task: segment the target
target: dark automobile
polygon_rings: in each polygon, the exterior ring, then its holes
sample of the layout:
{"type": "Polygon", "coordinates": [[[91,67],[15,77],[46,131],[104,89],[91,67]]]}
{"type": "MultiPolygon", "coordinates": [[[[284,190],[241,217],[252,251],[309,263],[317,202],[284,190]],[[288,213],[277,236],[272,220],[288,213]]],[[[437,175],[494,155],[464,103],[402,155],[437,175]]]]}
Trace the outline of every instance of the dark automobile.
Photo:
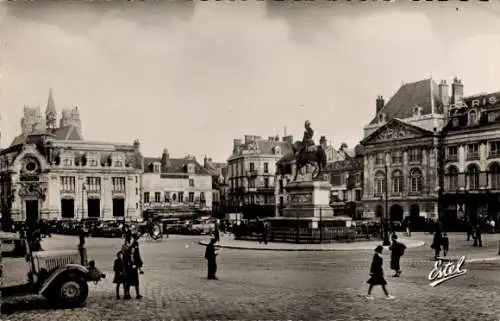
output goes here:
{"type": "Polygon", "coordinates": [[[91,236],[98,237],[122,237],[124,233],[123,224],[124,223],[113,221],[103,221],[100,225],[96,226],[91,232],[91,236]]]}

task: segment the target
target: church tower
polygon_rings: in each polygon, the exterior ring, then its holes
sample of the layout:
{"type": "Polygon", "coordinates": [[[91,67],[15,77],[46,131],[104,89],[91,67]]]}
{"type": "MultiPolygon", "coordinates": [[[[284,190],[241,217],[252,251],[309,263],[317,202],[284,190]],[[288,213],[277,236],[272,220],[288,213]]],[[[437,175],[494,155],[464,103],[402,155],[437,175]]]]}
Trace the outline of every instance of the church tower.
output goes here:
{"type": "Polygon", "coordinates": [[[45,113],[46,119],[46,127],[48,131],[53,131],[57,126],[57,112],[56,112],[52,89],[50,89],[49,92],[48,100],[45,113]]]}

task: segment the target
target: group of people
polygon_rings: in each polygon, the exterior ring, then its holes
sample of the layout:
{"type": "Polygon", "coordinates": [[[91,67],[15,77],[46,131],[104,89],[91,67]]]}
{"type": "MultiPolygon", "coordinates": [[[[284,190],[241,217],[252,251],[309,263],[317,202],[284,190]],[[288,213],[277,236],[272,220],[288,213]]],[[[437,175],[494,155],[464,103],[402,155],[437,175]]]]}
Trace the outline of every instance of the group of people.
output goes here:
{"type": "Polygon", "coordinates": [[[472,224],[468,224],[467,227],[467,241],[470,241],[471,236],[473,239],[473,246],[476,247],[482,247],[482,236],[481,225],[479,224],[474,225],[472,224]]]}
{"type": "MultiPolygon", "coordinates": [[[[387,282],[384,275],[383,264],[383,258],[382,254],[384,246],[380,245],[375,248],[375,253],[373,257],[370,269],[370,278],[367,282],[369,285],[367,299],[371,300],[375,299],[371,294],[373,287],[377,285],[381,286],[387,299],[394,299],[394,296],[390,295],[386,287],[387,286],[387,282]]],[[[395,271],[394,277],[399,277],[402,273],[400,265],[400,258],[405,254],[406,247],[403,243],[399,242],[396,234],[392,234],[392,242],[388,249],[391,251],[391,261],[390,263],[391,269],[395,271]]]]}
{"type": "Polygon", "coordinates": [[[116,298],[120,300],[120,287],[123,286],[124,292],[124,299],[131,299],[130,291],[130,287],[135,287],[136,299],[141,299],[140,288],[139,275],[144,273],[142,272],[143,262],[140,254],[139,245],[139,237],[137,234],[127,233],[125,236],[125,242],[121,249],[117,252],[113,267],[114,273],[113,283],[116,284],[116,298]]]}
{"type": "Polygon", "coordinates": [[[446,232],[442,232],[440,228],[438,228],[434,233],[433,241],[430,248],[434,250],[434,258],[437,260],[440,256],[442,250],[443,252],[443,256],[447,256],[448,250],[449,252],[449,240],[446,232]]]}

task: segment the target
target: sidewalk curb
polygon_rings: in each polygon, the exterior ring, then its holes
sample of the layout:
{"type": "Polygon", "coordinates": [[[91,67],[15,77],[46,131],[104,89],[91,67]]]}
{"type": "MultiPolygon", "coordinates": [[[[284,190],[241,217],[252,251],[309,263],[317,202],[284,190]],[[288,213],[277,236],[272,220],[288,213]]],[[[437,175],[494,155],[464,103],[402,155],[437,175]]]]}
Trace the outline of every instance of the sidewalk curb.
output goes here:
{"type": "MultiPolygon", "coordinates": [[[[247,247],[227,245],[216,245],[216,247],[221,248],[240,250],[261,251],[275,251],[298,252],[304,252],[306,251],[310,252],[343,251],[362,251],[373,250],[373,245],[369,247],[361,248],[304,248],[306,247],[300,248],[284,248],[280,249],[276,248],[265,248],[247,247]]],[[[423,246],[426,243],[423,241],[419,241],[406,247],[408,248],[415,248],[423,246]]],[[[203,246],[207,246],[208,241],[203,241],[194,242],[203,246]]]]}

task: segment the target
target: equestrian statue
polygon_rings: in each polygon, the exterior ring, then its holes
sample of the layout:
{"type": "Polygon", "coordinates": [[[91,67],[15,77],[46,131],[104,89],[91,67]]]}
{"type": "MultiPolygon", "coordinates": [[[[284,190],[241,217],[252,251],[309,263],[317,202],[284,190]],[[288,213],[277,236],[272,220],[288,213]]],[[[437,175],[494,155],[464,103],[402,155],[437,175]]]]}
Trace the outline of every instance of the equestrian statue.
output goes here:
{"type": "Polygon", "coordinates": [[[309,121],[305,121],[305,129],[303,139],[304,140],[295,142],[292,147],[295,158],[296,170],[295,174],[294,181],[296,181],[298,174],[306,165],[310,165],[314,166],[313,175],[313,179],[317,179],[321,173],[322,173],[326,166],[327,159],[326,154],[321,145],[315,145],[313,138],[314,132],[311,126],[309,121]]]}

